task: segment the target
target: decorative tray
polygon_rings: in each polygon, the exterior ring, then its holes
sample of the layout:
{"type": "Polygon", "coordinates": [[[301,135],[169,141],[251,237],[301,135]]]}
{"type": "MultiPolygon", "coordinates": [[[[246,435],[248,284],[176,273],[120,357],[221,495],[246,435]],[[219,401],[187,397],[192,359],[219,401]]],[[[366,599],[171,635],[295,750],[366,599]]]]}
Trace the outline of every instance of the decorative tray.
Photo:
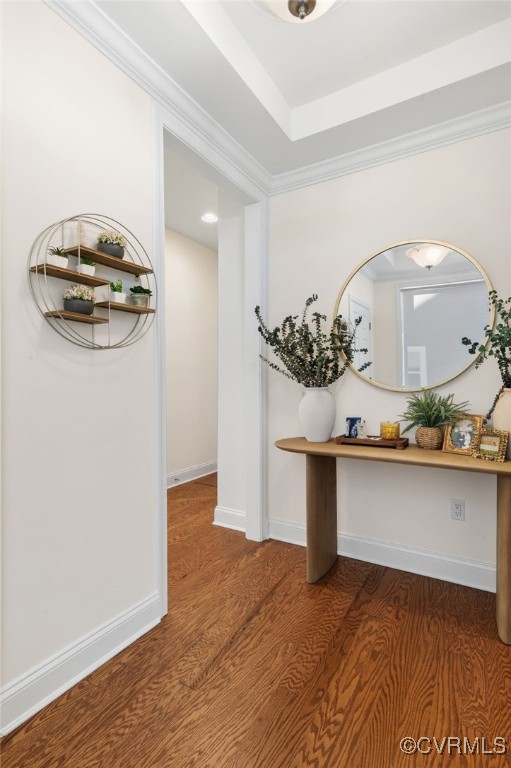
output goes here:
{"type": "Polygon", "coordinates": [[[368,436],[365,438],[353,438],[342,436],[335,437],[336,444],[357,445],[388,448],[392,448],[400,450],[405,449],[409,443],[409,439],[404,437],[392,440],[380,438],[379,436],[368,436]]]}

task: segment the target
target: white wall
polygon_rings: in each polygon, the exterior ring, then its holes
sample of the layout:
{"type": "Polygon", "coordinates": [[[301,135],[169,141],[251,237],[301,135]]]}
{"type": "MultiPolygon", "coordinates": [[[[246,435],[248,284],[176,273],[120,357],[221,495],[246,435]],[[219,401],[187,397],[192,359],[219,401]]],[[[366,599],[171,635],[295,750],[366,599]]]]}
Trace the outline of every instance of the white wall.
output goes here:
{"type": "Polygon", "coordinates": [[[176,476],[198,476],[214,469],[217,457],[218,375],[218,336],[217,332],[218,292],[218,260],[216,252],[170,229],[166,229],[165,240],[167,375],[167,483],[172,484],[176,476]]]}
{"type": "Polygon", "coordinates": [[[26,270],[29,250],[37,234],[52,222],[83,212],[99,212],[125,223],[152,253],[152,115],[150,98],[43,3],[2,3],[4,100],[2,181],[3,185],[3,543],[3,677],[6,725],[22,718],[67,687],[73,674],[78,676],[131,637],[158,619],[158,509],[154,329],[132,348],[102,352],[80,349],[57,335],[39,313],[30,295],[26,270]]]}
{"type": "MultiPolygon", "coordinates": [[[[508,296],[511,276],[509,257],[511,246],[510,131],[501,131],[407,158],[273,198],[271,202],[270,247],[270,323],[277,324],[288,313],[298,313],[309,295],[319,293],[321,310],[331,316],[337,292],[350,272],[370,254],[399,240],[433,238],[451,242],[473,255],[483,265],[500,294],[508,296]]],[[[495,511],[496,487],[495,478],[456,472],[344,461],[339,466],[339,527],[346,551],[359,547],[363,557],[378,552],[383,556],[385,548],[370,545],[371,541],[390,543],[389,556],[399,562],[400,553],[413,549],[444,555],[444,560],[421,559],[420,552],[409,559],[411,569],[432,568],[439,576],[446,561],[454,567],[456,581],[471,571],[474,582],[491,588],[493,576],[488,580],[495,563],[495,511]],[[466,522],[458,523],[449,519],[450,498],[466,499],[466,522]],[[469,561],[477,561],[472,571],[469,561]]],[[[301,387],[270,371],[268,447],[269,455],[269,517],[282,522],[270,525],[270,532],[295,540],[302,538],[305,518],[305,458],[279,451],[272,446],[276,439],[298,434],[297,411],[301,387]]],[[[359,412],[367,421],[369,433],[377,430],[380,420],[393,419],[405,408],[405,395],[376,389],[349,372],[334,388],[337,401],[336,435],[341,433],[346,415],[359,412]]],[[[490,360],[479,370],[472,369],[443,388],[442,392],[454,392],[458,400],[470,400],[473,413],[486,413],[500,384],[497,368],[490,360]]]]}

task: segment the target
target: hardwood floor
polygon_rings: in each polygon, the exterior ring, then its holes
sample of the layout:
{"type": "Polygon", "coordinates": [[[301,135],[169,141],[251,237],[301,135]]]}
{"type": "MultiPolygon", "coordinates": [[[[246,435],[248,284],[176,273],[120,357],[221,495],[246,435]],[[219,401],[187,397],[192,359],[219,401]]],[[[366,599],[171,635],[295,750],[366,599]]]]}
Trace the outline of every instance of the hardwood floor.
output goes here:
{"type": "Polygon", "coordinates": [[[305,580],[305,549],[277,542],[250,543],[239,533],[211,525],[217,494],[213,476],[169,490],[169,614],[160,625],[46,708],[4,741],[2,768],[363,768],[511,766],[511,649],[498,640],[495,624],[495,595],[345,558],[318,584],[308,585],[305,580]],[[419,743],[424,754],[405,755],[400,749],[401,738],[430,738],[419,743]],[[441,742],[448,737],[468,738],[473,754],[458,754],[456,742],[441,742]],[[507,754],[487,754],[497,736],[508,740],[507,754]],[[433,736],[444,753],[438,755],[433,736]]]}

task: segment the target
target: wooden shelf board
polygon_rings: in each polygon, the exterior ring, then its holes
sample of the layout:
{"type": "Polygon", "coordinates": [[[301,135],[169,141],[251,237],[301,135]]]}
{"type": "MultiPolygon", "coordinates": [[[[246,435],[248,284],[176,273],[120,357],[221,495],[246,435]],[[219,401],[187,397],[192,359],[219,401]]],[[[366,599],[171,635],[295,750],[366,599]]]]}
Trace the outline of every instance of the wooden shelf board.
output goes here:
{"type": "Polygon", "coordinates": [[[72,312],[65,310],[58,310],[45,312],[45,317],[50,317],[61,318],[67,320],[89,324],[99,324],[108,323],[108,319],[92,315],[88,315],[72,312]]]}
{"type": "Polygon", "coordinates": [[[73,270],[61,268],[50,264],[42,264],[31,267],[31,272],[45,275],[45,270],[47,275],[60,279],[77,282],[83,284],[94,287],[97,287],[109,284],[109,280],[79,273],[73,270]]]}
{"type": "Polygon", "coordinates": [[[80,247],[76,246],[64,249],[66,253],[74,256],[78,256],[79,249],[81,255],[91,259],[95,262],[112,268],[138,276],[145,274],[152,274],[153,270],[151,268],[142,266],[131,261],[112,256],[101,251],[96,250],[87,246],[81,245],[80,247]]]}
{"type": "Polygon", "coordinates": [[[150,314],[155,312],[154,308],[136,306],[131,304],[103,301],[105,302],[96,302],[95,307],[106,308],[110,307],[111,310],[121,311],[138,314],[150,314]]]}

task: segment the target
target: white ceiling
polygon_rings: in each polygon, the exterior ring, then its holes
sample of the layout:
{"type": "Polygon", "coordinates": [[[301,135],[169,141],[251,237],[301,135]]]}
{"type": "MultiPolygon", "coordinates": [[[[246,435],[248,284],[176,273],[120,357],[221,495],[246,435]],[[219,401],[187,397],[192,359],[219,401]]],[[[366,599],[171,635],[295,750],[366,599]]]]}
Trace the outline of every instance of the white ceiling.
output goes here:
{"type": "Polygon", "coordinates": [[[270,14],[260,12],[261,3],[241,2],[220,2],[221,7],[236,27],[248,47],[255,55],[291,108],[303,105],[399,66],[508,18],[511,14],[510,4],[502,2],[465,2],[446,0],[441,2],[390,0],[350,0],[334,7],[311,25],[285,24],[270,14]]]}
{"type": "Polygon", "coordinates": [[[344,0],[313,22],[289,24],[261,9],[263,0],[128,0],[98,0],[97,6],[271,174],[281,174],[511,100],[511,0],[344,0]]]}

